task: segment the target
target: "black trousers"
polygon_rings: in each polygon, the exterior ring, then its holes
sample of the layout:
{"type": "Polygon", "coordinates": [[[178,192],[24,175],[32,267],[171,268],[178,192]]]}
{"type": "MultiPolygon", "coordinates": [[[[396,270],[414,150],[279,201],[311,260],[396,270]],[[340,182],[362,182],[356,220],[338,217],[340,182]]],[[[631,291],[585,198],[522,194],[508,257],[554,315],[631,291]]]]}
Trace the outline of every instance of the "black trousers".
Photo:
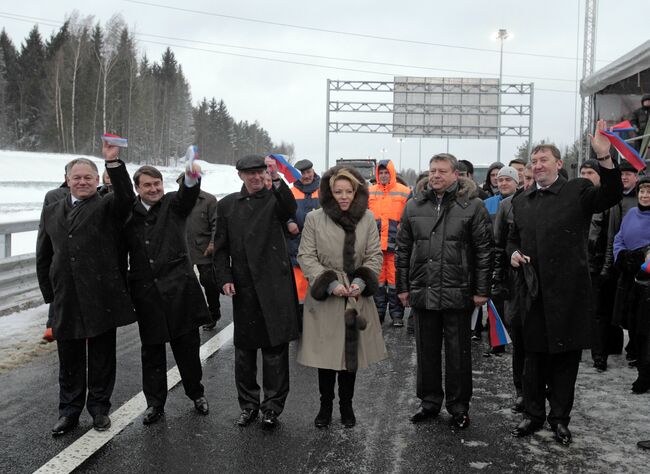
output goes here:
{"type": "Polygon", "coordinates": [[[512,343],[512,361],[513,383],[516,390],[517,396],[523,395],[523,377],[525,358],[525,352],[523,336],[523,328],[520,322],[516,322],[510,326],[510,332],[512,343]]]}
{"type": "Polygon", "coordinates": [[[380,285],[374,297],[375,305],[376,305],[380,321],[382,324],[384,321],[387,309],[392,320],[398,319],[399,320],[403,319],[404,313],[404,308],[398,297],[396,288],[392,288],[387,285],[380,285]]]}
{"type": "Polygon", "coordinates": [[[607,360],[609,354],[620,354],[622,350],[624,337],[622,328],[611,325],[616,288],[615,282],[603,282],[599,274],[591,274],[592,284],[592,291],[594,295],[596,303],[596,310],[594,311],[592,323],[592,345],[591,354],[594,361],[600,359],[607,360]]]}
{"type": "Polygon", "coordinates": [[[333,406],[335,382],[338,374],[338,385],[339,403],[340,407],[352,406],[356,376],[356,372],[340,371],[318,368],[318,379],[321,405],[330,408],[333,406]]]}
{"type": "Polygon", "coordinates": [[[196,265],[199,272],[199,283],[203,286],[205,293],[209,311],[214,323],[220,318],[220,301],[219,299],[220,291],[217,284],[213,264],[209,263],[210,264],[198,264],[196,265]]]}
{"type": "Polygon", "coordinates": [[[264,398],[260,405],[260,388],[257,382],[257,349],[243,349],[235,347],[235,380],[238,393],[238,400],[241,409],[260,409],[264,411],[272,410],[278,414],[282,413],[289,390],[289,359],[288,342],[277,346],[262,349],[262,362],[264,398]]]}
{"type": "Polygon", "coordinates": [[[574,400],[575,386],[582,351],[578,350],[555,354],[532,352],[526,352],[525,358],[523,382],[525,411],[525,416],[534,421],[542,423],[547,419],[550,425],[554,426],[560,423],[568,426],[570,419],[570,415],[574,400]],[[550,410],[546,417],[546,407],[547,385],[550,410]]]}
{"type": "MultiPolygon", "coordinates": [[[[199,353],[200,347],[200,338],[198,329],[193,330],[174,339],[169,342],[180,373],[185,393],[190,399],[195,400],[204,395],[204,388],[201,383],[202,375],[202,370],[199,353]]],[[[141,348],[142,370],[143,390],[148,406],[164,407],[168,393],[167,376],[166,343],[159,344],[143,344],[141,348]]]]}
{"type": "Polygon", "coordinates": [[[417,395],[421,400],[421,406],[427,410],[440,411],[446,393],[446,409],[451,415],[469,411],[469,404],[472,394],[471,341],[471,310],[456,310],[434,311],[417,309],[415,332],[417,355],[417,395]],[[445,391],[442,387],[442,353],[443,334],[445,351],[445,391]]]}
{"type": "Polygon", "coordinates": [[[116,330],[112,329],[98,336],[85,339],[57,340],[57,346],[59,361],[59,416],[79,417],[85,405],[92,417],[100,414],[108,415],[111,406],[110,399],[115,384],[116,366],[116,330]]]}

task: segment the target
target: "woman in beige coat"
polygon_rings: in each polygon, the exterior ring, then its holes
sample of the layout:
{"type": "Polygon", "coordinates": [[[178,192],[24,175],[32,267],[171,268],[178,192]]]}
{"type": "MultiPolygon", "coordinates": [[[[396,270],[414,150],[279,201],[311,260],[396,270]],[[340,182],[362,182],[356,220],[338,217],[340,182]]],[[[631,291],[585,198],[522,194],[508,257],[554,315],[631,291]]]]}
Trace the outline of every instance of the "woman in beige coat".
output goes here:
{"type": "Polygon", "coordinates": [[[327,427],[331,421],[336,377],[338,372],[339,402],[342,424],[346,427],[354,427],[356,420],[352,407],[356,370],[387,357],[380,324],[373,297],[378,287],[378,277],[382,263],[382,255],[377,227],[372,213],[367,210],[368,190],[364,179],[356,170],[338,166],[332,168],[323,175],[319,192],[321,208],[308,213],[303,231],[298,256],[300,266],[309,283],[304,309],[303,333],[299,345],[297,360],[300,364],[318,368],[319,387],[321,403],[315,422],[316,427],[327,427]]]}

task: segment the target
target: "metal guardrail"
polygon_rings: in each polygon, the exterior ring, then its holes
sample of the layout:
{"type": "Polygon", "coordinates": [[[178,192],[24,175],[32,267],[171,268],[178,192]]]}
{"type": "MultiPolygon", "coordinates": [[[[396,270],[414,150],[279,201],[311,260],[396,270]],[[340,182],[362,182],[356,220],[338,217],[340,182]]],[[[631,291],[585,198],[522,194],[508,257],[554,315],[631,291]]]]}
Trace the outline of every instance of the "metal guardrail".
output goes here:
{"type": "Polygon", "coordinates": [[[10,257],[12,249],[11,244],[11,235],[17,233],[33,231],[38,230],[39,220],[30,220],[28,221],[24,221],[4,223],[0,223],[0,258],[10,257]]]}
{"type": "Polygon", "coordinates": [[[37,280],[36,274],[35,253],[16,256],[11,256],[11,234],[38,230],[39,220],[17,222],[0,223],[0,316],[38,305],[43,302],[37,280]]]}

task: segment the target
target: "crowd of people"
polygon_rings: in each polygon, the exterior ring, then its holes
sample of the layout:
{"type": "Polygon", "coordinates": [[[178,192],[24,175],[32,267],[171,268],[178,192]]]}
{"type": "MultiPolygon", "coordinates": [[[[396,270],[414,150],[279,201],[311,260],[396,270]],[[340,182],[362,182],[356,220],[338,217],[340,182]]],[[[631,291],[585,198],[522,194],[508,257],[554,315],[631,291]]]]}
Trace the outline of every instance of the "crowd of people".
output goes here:
{"type": "MultiPolygon", "coordinates": [[[[535,146],[528,162],[519,159],[491,165],[483,187],[474,182],[472,163],[444,152],[433,156],[413,189],[402,183],[390,159],[377,162],[375,184],[368,184],[356,169],[336,165],[319,176],[308,159],[295,163],[302,177],[290,186],[281,178],[275,159],[250,154],[235,164],[243,187],[219,201],[201,189],[200,168],[193,162],[178,179],[179,191],[164,193],[161,171],[142,165],[130,180],[116,146],[103,143],[107,178],[99,193],[99,171],[92,161],[80,158],[66,165],[66,185],[48,194],[43,208],[37,246],[37,272],[44,299],[50,306],[48,326],[57,342],[60,367],[59,419],[51,431],[57,436],[73,430],[85,405],[98,431],[110,428],[110,399],[115,381],[116,328],[138,321],[141,342],[142,384],[147,404],[143,424],[156,423],[163,415],[167,395],[165,350],[170,343],[186,394],[200,414],[209,414],[199,355],[199,328],[213,330],[220,318],[219,294],[233,298],[235,380],[241,412],[235,423],[244,428],[262,415],[262,426],[274,429],[289,394],[289,342],[297,340],[297,363],[317,369],[320,404],[313,423],[318,429],[331,425],[337,380],[341,422],[346,428],[356,425],[353,400],[357,371],[389,357],[381,330],[388,312],[392,328],[401,328],[408,312],[407,332],[414,335],[417,357],[417,395],[421,404],[409,419],[415,424],[437,417],[444,405],[457,429],[469,427],[472,392],[472,339],[480,339],[483,316],[471,316],[489,303],[503,318],[512,340],[513,411],[523,414],[512,435],[526,437],[548,424],[560,444],[572,442],[569,426],[582,350],[590,348],[595,369],[607,371],[607,357],[623,352],[623,328],[628,331],[627,358],[639,371],[631,390],[639,394],[650,390],[650,197],[650,181],[629,164],[611,159],[609,141],[597,131],[591,141],[595,158],[581,163],[579,179],[565,178],[560,152],[552,143],[535,146]],[[262,388],[257,377],[258,350],[262,361],[262,388]]],[[[505,352],[505,344],[490,344],[486,357],[505,352]]]]}

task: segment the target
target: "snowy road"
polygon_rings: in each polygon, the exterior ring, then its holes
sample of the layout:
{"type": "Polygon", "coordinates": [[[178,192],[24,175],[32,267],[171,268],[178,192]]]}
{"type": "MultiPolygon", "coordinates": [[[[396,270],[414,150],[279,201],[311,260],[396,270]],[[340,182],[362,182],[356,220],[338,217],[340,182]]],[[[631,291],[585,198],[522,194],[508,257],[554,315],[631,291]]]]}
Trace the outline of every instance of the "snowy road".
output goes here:
{"type": "MultiPolygon", "coordinates": [[[[610,370],[601,375],[591,368],[587,351],[579,375],[577,397],[571,425],[576,441],[568,448],[557,445],[548,428],[526,440],[510,438],[509,431],[520,420],[507,409],[511,403],[510,356],[482,358],[483,344],[473,344],[474,390],[471,413],[472,425],[465,431],[451,429],[448,415],[415,427],[407,419],[417,406],[415,395],[415,354],[413,340],[404,330],[384,328],[390,359],[359,373],[354,405],[359,423],[354,429],[343,429],[337,419],[328,430],[318,431],[312,426],[318,403],[316,372],[291,362],[291,392],[278,430],[271,435],[255,425],[243,430],[232,426],[238,410],[234,381],[233,348],[229,341],[206,363],[203,379],[212,408],[209,417],[197,416],[180,388],[171,390],[163,423],[144,428],[140,416],[81,465],[82,472],[473,472],[647,472],[649,455],[634,446],[639,438],[650,438],[649,409],[650,395],[633,395],[629,388],[636,375],[620,355],[611,358],[610,370]]],[[[20,361],[0,373],[0,421],[4,428],[0,433],[0,473],[33,472],[90,429],[91,419],[84,413],[79,428],[63,438],[53,439],[48,430],[56,419],[57,363],[54,343],[32,353],[34,344],[19,342],[16,336],[0,338],[3,365],[11,352],[20,361]]],[[[118,376],[113,401],[115,410],[140,391],[139,340],[133,325],[118,332],[118,376]]],[[[29,341],[28,333],[40,338],[45,306],[17,314],[16,319],[25,315],[24,339],[29,341]]],[[[22,326],[11,316],[0,318],[0,335],[11,327],[15,330],[22,326]]],[[[230,303],[222,298],[224,306],[223,328],[230,320],[230,303]]],[[[204,342],[212,335],[203,334],[204,342]]]]}

